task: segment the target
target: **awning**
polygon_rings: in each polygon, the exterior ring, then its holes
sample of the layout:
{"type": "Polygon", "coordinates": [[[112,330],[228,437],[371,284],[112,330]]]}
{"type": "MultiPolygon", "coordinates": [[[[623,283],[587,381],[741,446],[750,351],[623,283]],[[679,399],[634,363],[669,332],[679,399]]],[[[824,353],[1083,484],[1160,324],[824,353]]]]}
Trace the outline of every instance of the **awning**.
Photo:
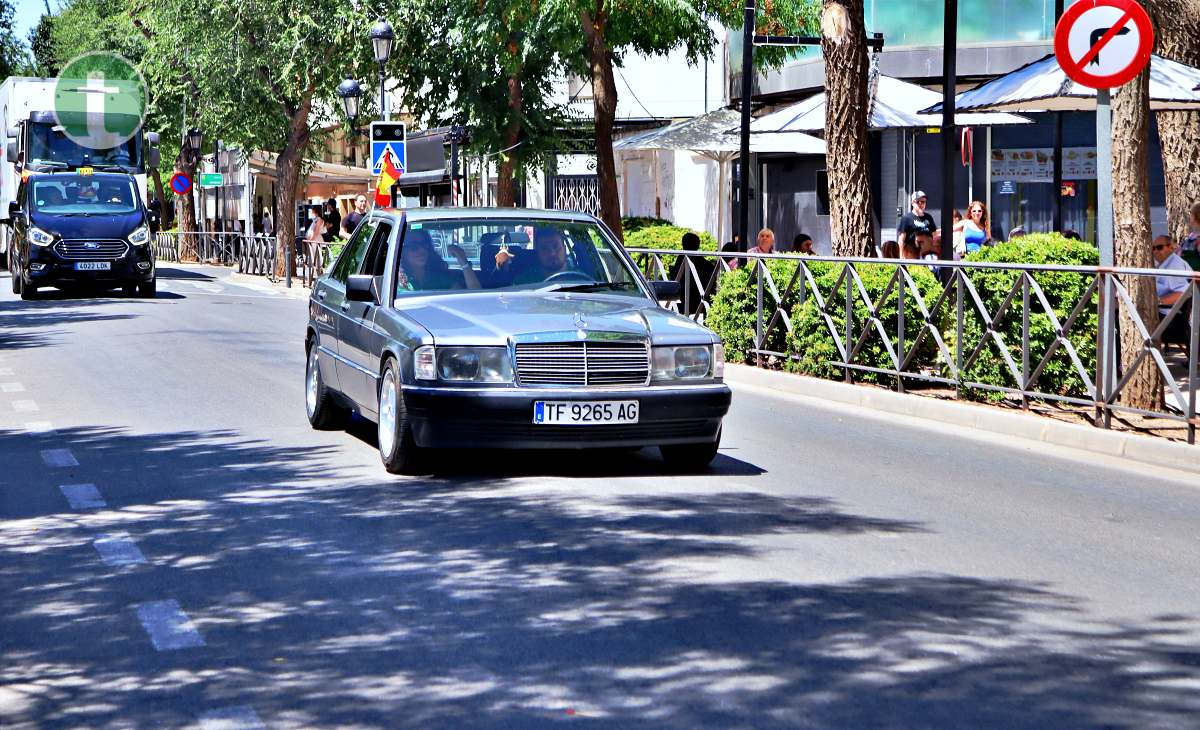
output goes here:
{"type": "MultiPolygon", "coordinates": [[[[1051,54],[956,96],[956,123],[960,116],[958,110],[980,110],[1033,112],[1056,111],[1093,111],[1096,106],[1096,90],[1072,81],[1061,68],[1055,56],[1051,54]]],[[[1200,97],[1195,92],[1200,86],[1200,69],[1152,55],[1150,65],[1150,108],[1155,111],[1200,109],[1200,97]]],[[[939,101],[922,112],[940,113],[941,105],[939,101]]]]}
{"type": "MultiPolygon", "coordinates": [[[[722,153],[733,154],[740,152],[740,137],[737,130],[730,130],[732,126],[740,124],[741,112],[731,109],[722,109],[669,125],[623,138],[614,142],[613,150],[687,150],[711,156],[722,153]]],[[[752,135],[750,151],[754,153],[784,153],[825,155],[824,141],[806,134],[790,132],[785,134],[752,135]]]]}
{"type": "MultiPolygon", "coordinates": [[[[888,76],[880,75],[877,80],[874,100],[868,122],[869,129],[876,130],[936,127],[941,125],[940,115],[927,113],[921,109],[938,101],[942,97],[938,92],[888,76]]],[[[757,119],[751,125],[752,132],[823,132],[825,128],[826,106],[826,95],[822,93],[757,119]]],[[[977,126],[1027,124],[1029,120],[1010,114],[987,113],[956,115],[956,124],[962,126],[977,126]]]]}
{"type": "MultiPolygon", "coordinates": [[[[363,184],[364,186],[374,179],[369,169],[305,159],[303,168],[308,170],[307,178],[310,182],[363,184]]],[[[276,167],[278,153],[255,151],[249,156],[248,165],[252,172],[269,177],[277,178],[276,167]]]]}

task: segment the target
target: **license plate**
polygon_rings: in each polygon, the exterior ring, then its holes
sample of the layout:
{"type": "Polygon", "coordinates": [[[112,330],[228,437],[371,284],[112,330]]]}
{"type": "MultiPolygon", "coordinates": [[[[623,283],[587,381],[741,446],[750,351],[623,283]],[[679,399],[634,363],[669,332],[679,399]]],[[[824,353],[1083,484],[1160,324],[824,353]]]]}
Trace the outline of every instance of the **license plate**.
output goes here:
{"type": "Polygon", "coordinates": [[[533,423],[540,425],[576,425],[583,426],[592,425],[637,424],[639,415],[639,401],[538,401],[534,403],[533,423]]]}
{"type": "Polygon", "coordinates": [[[111,270],[111,262],[105,261],[100,261],[98,262],[78,262],[73,265],[76,271],[88,271],[111,270]]]}

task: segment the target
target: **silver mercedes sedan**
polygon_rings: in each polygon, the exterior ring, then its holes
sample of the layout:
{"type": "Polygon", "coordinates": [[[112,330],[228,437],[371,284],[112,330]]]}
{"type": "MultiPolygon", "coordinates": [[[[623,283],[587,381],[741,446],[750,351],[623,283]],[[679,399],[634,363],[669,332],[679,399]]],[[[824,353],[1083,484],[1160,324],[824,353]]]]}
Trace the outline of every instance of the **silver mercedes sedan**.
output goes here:
{"type": "Polygon", "coordinates": [[[423,450],[433,448],[596,448],[657,446],[665,460],[682,468],[705,468],[716,455],[732,393],[723,381],[724,351],[714,332],[658,304],[679,298],[677,282],[646,282],[610,231],[590,215],[546,210],[447,208],[412,210],[378,209],[363,220],[328,273],[313,286],[306,339],[306,405],[310,424],[319,429],[342,428],[351,409],[378,424],[378,445],[385,468],[394,473],[410,472],[423,450]]]}

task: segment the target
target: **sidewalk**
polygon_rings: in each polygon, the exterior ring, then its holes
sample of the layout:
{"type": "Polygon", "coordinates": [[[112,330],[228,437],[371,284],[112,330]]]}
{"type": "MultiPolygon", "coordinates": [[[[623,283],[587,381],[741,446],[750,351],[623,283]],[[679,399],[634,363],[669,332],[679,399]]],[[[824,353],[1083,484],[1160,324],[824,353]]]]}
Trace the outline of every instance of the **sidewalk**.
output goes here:
{"type": "Polygon", "coordinates": [[[731,363],[726,368],[726,381],[734,388],[741,386],[815,399],[876,412],[906,416],[1018,438],[1200,474],[1200,445],[1190,445],[1161,438],[1059,421],[1037,415],[1010,411],[994,406],[898,393],[873,386],[854,385],[731,363]]]}

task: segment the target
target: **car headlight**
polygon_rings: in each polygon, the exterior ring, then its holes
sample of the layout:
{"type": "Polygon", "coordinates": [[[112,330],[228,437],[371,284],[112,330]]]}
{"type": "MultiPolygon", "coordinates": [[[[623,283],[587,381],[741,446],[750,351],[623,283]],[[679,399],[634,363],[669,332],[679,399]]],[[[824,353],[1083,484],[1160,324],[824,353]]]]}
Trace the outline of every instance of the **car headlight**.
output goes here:
{"type": "Polygon", "coordinates": [[[44,247],[51,245],[54,240],[54,236],[47,232],[35,227],[31,227],[28,231],[27,237],[30,243],[36,245],[44,247]]]}
{"type": "Polygon", "coordinates": [[[148,244],[150,240],[150,230],[144,225],[134,230],[127,238],[132,245],[139,246],[148,244]]]}
{"type": "Polygon", "coordinates": [[[507,348],[499,347],[439,347],[436,351],[437,373],[441,380],[459,382],[503,383],[512,382],[512,367],[507,348]]]}
{"type": "MultiPolygon", "coordinates": [[[[686,380],[716,377],[714,370],[714,348],[707,346],[680,346],[676,347],[653,347],[653,380],[686,380]]],[[[721,356],[723,371],[723,350],[721,356]]]]}
{"type": "Polygon", "coordinates": [[[426,345],[417,348],[414,353],[414,374],[416,379],[421,380],[437,380],[437,369],[435,363],[435,348],[431,345],[426,345]]]}

